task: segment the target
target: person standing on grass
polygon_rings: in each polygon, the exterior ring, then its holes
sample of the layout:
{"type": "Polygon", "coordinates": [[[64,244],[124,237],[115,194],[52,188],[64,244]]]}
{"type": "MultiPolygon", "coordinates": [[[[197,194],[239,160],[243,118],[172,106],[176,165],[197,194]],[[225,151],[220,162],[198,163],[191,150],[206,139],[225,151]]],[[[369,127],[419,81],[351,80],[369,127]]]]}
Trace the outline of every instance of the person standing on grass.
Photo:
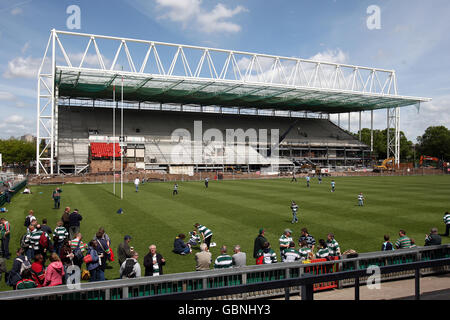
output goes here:
{"type": "Polygon", "coordinates": [[[101,281],[105,280],[104,272],[105,272],[108,257],[110,257],[110,253],[111,251],[106,240],[101,237],[105,234],[103,234],[100,231],[96,233],[96,238],[91,241],[95,243],[93,247],[96,251],[99,257],[100,258],[99,263],[100,264],[97,270],[98,280],[101,281]]]}
{"type": "Polygon", "coordinates": [[[277,258],[276,253],[271,249],[270,244],[269,242],[265,242],[262,249],[258,251],[258,259],[259,257],[262,261],[262,264],[270,264],[279,262],[277,260],[277,258]]]}
{"type": "Polygon", "coordinates": [[[34,258],[34,261],[31,266],[32,277],[35,282],[37,285],[37,287],[42,287],[44,286],[45,274],[44,257],[40,254],[36,254],[34,258]]]}
{"type": "Polygon", "coordinates": [[[59,255],[64,267],[65,275],[65,277],[66,281],[69,274],[67,273],[67,269],[74,264],[73,259],[74,261],[74,255],[71,248],[69,239],[65,239],[59,251],[59,255]]]}
{"type": "Polygon", "coordinates": [[[65,240],[69,238],[69,234],[65,227],[64,228],[63,223],[61,220],[57,222],[57,225],[54,231],[53,235],[54,247],[55,251],[59,256],[60,254],[60,250],[65,240]]]}
{"type": "Polygon", "coordinates": [[[26,236],[24,241],[25,243],[25,253],[29,261],[30,260],[31,261],[34,257],[34,244],[31,237],[33,232],[34,232],[35,228],[32,224],[28,228],[26,236]]]}
{"type": "Polygon", "coordinates": [[[13,193],[16,191],[12,189],[8,187],[8,188],[5,189],[3,193],[5,197],[6,203],[10,203],[11,201],[11,193],[13,193]]]}
{"type": "Polygon", "coordinates": [[[69,226],[70,224],[69,231],[70,239],[73,239],[77,233],[78,234],[80,231],[80,222],[83,219],[81,215],[79,214],[78,209],[74,209],[74,211],[70,214],[69,219],[69,226]]]}
{"type": "Polygon", "coordinates": [[[316,243],[315,238],[311,235],[309,234],[307,228],[303,228],[301,231],[301,235],[299,239],[299,243],[300,243],[304,240],[306,241],[309,248],[313,251],[316,243]]]}
{"type": "Polygon", "coordinates": [[[400,230],[399,233],[400,238],[395,242],[395,248],[400,249],[406,249],[411,248],[411,240],[410,238],[406,236],[406,232],[404,230],[400,230]]]}
{"type": "Polygon", "coordinates": [[[138,261],[138,253],[134,251],[133,250],[132,257],[126,259],[122,264],[120,268],[120,277],[121,279],[142,277],[141,276],[141,269],[140,265],[138,261]]]}
{"type": "Polygon", "coordinates": [[[36,219],[35,215],[34,217],[34,212],[33,210],[29,210],[29,212],[25,219],[24,225],[27,229],[31,225],[32,221],[35,221],[36,219]]]}
{"type": "Polygon", "coordinates": [[[291,183],[295,181],[296,182],[298,182],[295,175],[295,168],[293,172],[292,171],[292,176],[291,183]]]}
{"type": "Polygon", "coordinates": [[[63,278],[65,274],[64,269],[64,267],[60,259],[56,253],[52,253],[50,257],[51,264],[47,267],[45,274],[44,286],[54,286],[61,285],[63,282],[63,278]]]}
{"type": "Polygon", "coordinates": [[[0,223],[1,244],[4,259],[10,259],[9,245],[10,239],[10,224],[5,218],[1,218],[0,223]]]}
{"type": "Polygon", "coordinates": [[[446,226],[446,233],[443,235],[448,237],[450,232],[450,214],[449,212],[445,212],[443,218],[444,222],[446,226]]]}
{"type": "Polygon", "coordinates": [[[73,259],[73,263],[79,267],[81,268],[82,264],[83,264],[83,260],[82,256],[84,256],[85,251],[86,253],[87,245],[82,241],[82,237],[83,238],[81,233],[78,233],[73,240],[70,241],[70,247],[74,255],[73,259]]]}
{"type": "Polygon", "coordinates": [[[318,179],[318,183],[321,184],[322,182],[322,176],[323,175],[319,174],[318,179]]]}
{"type": "Polygon", "coordinates": [[[202,241],[207,244],[208,248],[210,248],[213,232],[205,226],[201,225],[198,223],[197,222],[194,226],[202,237],[202,241]]]}
{"type": "Polygon", "coordinates": [[[330,256],[340,256],[341,254],[340,247],[337,241],[335,240],[334,235],[333,233],[329,233],[327,236],[327,242],[326,240],[327,246],[330,252],[330,256]]]}
{"type": "Polygon", "coordinates": [[[231,268],[233,263],[232,258],[231,256],[227,254],[227,248],[225,245],[221,247],[220,252],[221,254],[215,259],[214,268],[214,269],[218,269],[231,268]]]}
{"type": "Polygon", "coordinates": [[[133,251],[129,244],[132,238],[128,235],[126,235],[123,242],[119,244],[117,251],[118,259],[119,266],[123,266],[122,265],[126,259],[131,258],[133,254],[133,251]]]}
{"type": "Polygon", "coordinates": [[[298,206],[292,199],[291,204],[291,208],[293,216],[293,218],[291,222],[292,224],[294,223],[298,223],[297,213],[298,211],[298,206]]]}
{"type": "Polygon", "coordinates": [[[52,194],[52,198],[54,201],[54,209],[58,209],[60,208],[60,204],[61,194],[62,191],[59,187],[55,189],[52,194]]]}
{"type": "Polygon", "coordinates": [[[64,228],[68,231],[69,231],[70,225],[70,207],[66,207],[61,218],[61,220],[63,223],[64,228]]]}
{"type": "Polygon", "coordinates": [[[365,199],[361,191],[360,194],[358,196],[358,206],[363,206],[364,204],[364,199],[365,199]]]}
{"type": "Polygon", "coordinates": [[[294,262],[300,260],[300,258],[301,258],[299,254],[295,249],[295,245],[294,241],[291,241],[289,244],[289,248],[285,250],[284,254],[284,258],[281,260],[284,262],[294,262]]]}
{"type": "Polygon", "coordinates": [[[138,177],[136,177],[136,179],[134,181],[135,187],[135,191],[138,192],[138,188],[139,188],[140,181],[138,177]]]}
{"type": "Polygon", "coordinates": [[[205,179],[205,187],[208,188],[209,180],[209,179],[207,176],[205,179]]]}
{"type": "Polygon", "coordinates": [[[331,182],[331,192],[335,192],[335,182],[333,179],[331,182]]]}
{"type": "Polygon", "coordinates": [[[149,252],[144,258],[145,276],[156,276],[163,275],[163,265],[164,267],[166,261],[162,256],[161,254],[157,252],[157,250],[156,245],[152,244],[149,248],[149,252]]]}
{"type": "Polygon", "coordinates": [[[285,249],[286,251],[289,247],[291,241],[292,243],[292,231],[289,229],[285,229],[283,235],[279,238],[280,254],[280,255],[282,262],[285,258],[285,249]]]}
{"type": "Polygon", "coordinates": [[[16,252],[16,257],[13,263],[12,269],[11,269],[9,273],[9,277],[7,279],[7,284],[12,287],[15,288],[17,284],[22,278],[21,272],[24,268],[21,266],[25,263],[31,266],[31,262],[30,261],[24,254],[24,250],[20,247],[16,252]]]}
{"type": "Polygon", "coordinates": [[[298,251],[299,255],[301,260],[304,260],[313,259],[314,256],[313,255],[312,249],[308,246],[308,244],[307,240],[301,240],[303,241],[299,242],[300,247],[298,251]]]}
{"type": "Polygon", "coordinates": [[[263,249],[264,245],[264,243],[268,242],[264,235],[265,234],[265,230],[264,228],[260,228],[258,236],[255,239],[254,244],[253,257],[256,259],[258,259],[258,255],[259,251],[263,249]]]}
{"type": "Polygon", "coordinates": [[[307,186],[308,189],[310,186],[310,179],[309,174],[306,178],[307,186]]]}
{"type": "Polygon", "coordinates": [[[89,282],[104,281],[105,279],[104,274],[104,270],[100,268],[101,266],[101,259],[103,256],[103,254],[98,255],[97,251],[97,247],[98,245],[96,241],[92,240],[91,240],[88,245],[87,254],[91,256],[91,261],[86,263],[86,267],[90,274],[90,277],[89,282]]]}

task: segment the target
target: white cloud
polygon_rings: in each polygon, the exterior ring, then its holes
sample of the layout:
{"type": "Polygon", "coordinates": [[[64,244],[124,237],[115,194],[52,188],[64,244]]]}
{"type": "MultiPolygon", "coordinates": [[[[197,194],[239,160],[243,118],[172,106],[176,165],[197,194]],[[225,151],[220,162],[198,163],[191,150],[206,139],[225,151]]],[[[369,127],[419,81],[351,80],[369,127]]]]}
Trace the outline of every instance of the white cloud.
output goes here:
{"type": "Polygon", "coordinates": [[[0,102],[5,102],[5,101],[9,104],[13,105],[13,106],[21,108],[26,106],[26,104],[15,95],[10,92],[6,91],[0,91],[0,102]]]}
{"type": "Polygon", "coordinates": [[[11,124],[19,124],[23,122],[24,120],[23,116],[19,115],[11,115],[5,119],[5,122],[11,124]]]}
{"type": "Polygon", "coordinates": [[[194,27],[199,31],[205,33],[223,32],[230,33],[235,33],[241,31],[241,26],[229,20],[240,13],[248,11],[246,8],[240,5],[232,9],[227,8],[224,4],[218,3],[213,9],[209,11],[202,6],[202,0],[156,0],[158,6],[162,10],[166,10],[166,12],[158,18],[163,19],[167,19],[176,22],[182,23],[183,28],[194,27]]]}
{"type": "Polygon", "coordinates": [[[318,53],[308,59],[313,60],[321,62],[327,62],[340,64],[344,64],[348,63],[348,54],[344,53],[341,49],[332,50],[328,49],[328,50],[318,53]]]}
{"type": "MultiPolygon", "coordinates": [[[[83,67],[95,67],[99,68],[100,66],[99,60],[97,54],[86,54],[85,59],[84,57],[83,67]]],[[[73,54],[69,54],[69,58],[73,66],[74,66],[78,67],[81,62],[82,59],[84,54],[83,52],[73,54]]],[[[108,59],[103,55],[102,54],[102,58],[105,65],[107,68],[110,64],[112,62],[108,59]]],[[[65,61],[61,57],[60,62],[64,61],[63,65],[66,65],[65,61]]]]}
{"type": "Polygon", "coordinates": [[[16,98],[12,93],[4,91],[0,91],[0,101],[12,101],[16,98]]]}
{"type": "Polygon", "coordinates": [[[22,54],[25,54],[27,50],[28,50],[30,45],[29,41],[27,41],[24,45],[21,50],[22,54]]]}
{"type": "Polygon", "coordinates": [[[29,57],[25,58],[21,57],[17,57],[12,60],[8,62],[7,70],[4,72],[3,76],[8,79],[15,78],[25,78],[32,79],[37,77],[38,71],[42,61],[42,59],[29,57]]]}

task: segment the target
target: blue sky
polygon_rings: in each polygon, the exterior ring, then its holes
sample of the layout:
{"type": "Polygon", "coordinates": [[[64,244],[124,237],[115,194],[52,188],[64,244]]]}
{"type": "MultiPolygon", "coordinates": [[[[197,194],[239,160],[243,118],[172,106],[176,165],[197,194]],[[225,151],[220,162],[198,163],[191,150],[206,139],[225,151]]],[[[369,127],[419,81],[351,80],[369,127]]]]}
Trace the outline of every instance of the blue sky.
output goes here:
{"type": "MultiPolygon", "coordinates": [[[[415,140],[429,125],[444,125],[450,128],[450,62],[448,58],[450,50],[450,0],[315,0],[287,0],[271,1],[249,0],[98,0],[94,1],[78,0],[1,0],[0,5],[0,109],[2,116],[0,123],[0,137],[18,136],[36,131],[36,71],[42,58],[51,29],[67,30],[67,6],[78,5],[81,10],[81,29],[72,31],[220,48],[303,58],[313,58],[335,62],[396,70],[399,94],[434,98],[432,102],[422,105],[419,112],[414,106],[402,109],[401,128],[410,140],[415,140]],[[371,4],[381,7],[381,30],[368,30],[366,23],[368,16],[366,10],[371,4]]],[[[386,128],[386,111],[376,111],[375,116],[375,128],[386,128]]],[[[363,115],[363,127],[369,127],[369,112],[363,115]]],[[[352,131],[357,131],[357,114],[352,116],[352,131]]],[[[76,47],[75,43],[65,43],[64,45],[76,47]]],[[[346,124],[346,116],[341,116],[342,121],[346,124]]],[[[79,53],[85,49],[80,46],[79,53]]]]}

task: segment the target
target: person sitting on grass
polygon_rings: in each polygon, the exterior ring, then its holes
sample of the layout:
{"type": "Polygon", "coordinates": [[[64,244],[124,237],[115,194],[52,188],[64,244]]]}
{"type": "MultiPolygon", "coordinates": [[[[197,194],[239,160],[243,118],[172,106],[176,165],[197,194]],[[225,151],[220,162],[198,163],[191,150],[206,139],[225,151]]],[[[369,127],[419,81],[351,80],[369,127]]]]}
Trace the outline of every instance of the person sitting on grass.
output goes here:
{"type": "Polygon", "coordinates": [[[192,230],[194,231],[189,232],[190,238],[188,243],[191,247],[196,246],[198,246],[201,242],[200,236],[198,234],[196,230],[192,230]]]}
{"type": "Polygon", "coordinates": [[[21,193],[26,194],[32,194],[32,193],[29,187],[27,186],[23,189],[25,190],[21,193]]]}
{"type": "Polygon", "coordinates": [[[185,235],[181,233],[175,238],[174,243],[174,247],[173,251],[174,253],[183,255],[188,254],[192,252],[191,248],[189,244],[184,243],[184,239],[187,237],[185,235]]]}

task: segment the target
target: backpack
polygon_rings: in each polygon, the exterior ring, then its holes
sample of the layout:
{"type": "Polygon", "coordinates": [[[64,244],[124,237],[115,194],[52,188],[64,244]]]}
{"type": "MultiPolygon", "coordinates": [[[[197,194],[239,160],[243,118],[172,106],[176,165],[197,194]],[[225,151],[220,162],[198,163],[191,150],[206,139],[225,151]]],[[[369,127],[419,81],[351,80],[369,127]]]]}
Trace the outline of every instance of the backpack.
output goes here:
{"type": "Polygon", "coordinates": [[[64,212],[62,216],[62,219],[63,223],[68,223],[70,222],[69,213],[65,212],[64,212]]]}
{"type": "Polygon", "coordinates": [[[137,262],[133,259],[130,258],[126,260],[124,269],[122,275],[128,278],[135,278],[136,276],[135,272],[133,270],[134,266],[137,262]]]}
{"type": "Polygon", "coordinates": [[[29,227],[31,223],[30,218],[32,217],[28,216],[27,216],[24,223],[24,226],[28,228],[29,227]]]}
{"type": "Polygon", "coordinates": [[[28,246],[27,242],[26,244],[27,233],[26,233],[21,237],[20,244],[21,248],[26,249],[28,246]]]}
{"type": "Polygon", "coordinates": [[[21,262],[20,275],[22,275],[23,271],[27,270],[31,270],[31,264],[26,256],[25,255],[24,260],[17,258],[15,259],[21,262]]]}
{"type": "Polygon", "coordinates": [[[74,258],[77,260],[75,261],[82,262],[84,257],[84,256],[80,248],[80,244],[81,240],[79,240],[79,241],[76,248],[74,249],[73,250],[74,258]]]}
{"type": "Polygon", "coordinates": [[[47,235],[45,232],[43,232],[40,237],[39,242],[39,244],[41,248],[45,249],[49,247],[49,243],[47,235]]]}

